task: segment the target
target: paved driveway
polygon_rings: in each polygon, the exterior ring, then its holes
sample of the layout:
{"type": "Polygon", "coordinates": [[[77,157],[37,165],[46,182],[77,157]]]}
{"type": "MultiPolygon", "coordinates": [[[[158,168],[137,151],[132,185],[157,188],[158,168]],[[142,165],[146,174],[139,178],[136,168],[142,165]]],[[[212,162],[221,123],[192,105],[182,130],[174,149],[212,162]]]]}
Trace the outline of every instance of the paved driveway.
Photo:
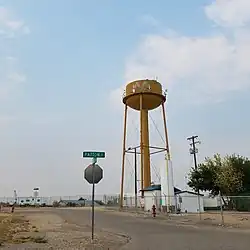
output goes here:
{"type": "MultiPolygon", "coordinates": [[[[209,229],[205,228],[197,229],[197,228],[168,225],[166,221],[164,223],[150,219],[139,218],[128,215],[120,215],[116,212],[112,214],[111,212],[96,211],[96,227],[108,230],[113,232],[126,234],[130,236],[132,240],[122,249],[139,250],[168,250],[166,249],[173,250],[250,250],[250,234],[233,232],[229,232],[225,230],[213,228],[209,229]]],[[[86,210],[56,209],[55,212],[70,222],[80,225],[90,224],[91,215],[90,210],[86,210]]]]}

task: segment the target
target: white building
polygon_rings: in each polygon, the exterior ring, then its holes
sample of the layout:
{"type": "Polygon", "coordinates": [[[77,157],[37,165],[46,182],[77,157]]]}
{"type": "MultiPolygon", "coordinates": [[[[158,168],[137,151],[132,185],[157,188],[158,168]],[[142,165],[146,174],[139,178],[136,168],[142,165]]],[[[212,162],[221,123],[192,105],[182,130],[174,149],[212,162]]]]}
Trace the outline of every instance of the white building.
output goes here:
{"type": "MultiPolygon", "coordinates": [[[[176,205],[176,200],[175,195],[168,197],[167,195],[163,194],[162,193],[160,184],[156,184],[158,185],[153,185],[149,187],[144,189],[143,192],[144,196],[142,199],[141,194],[141,193],[138,194],[137,201],[137,207],[144,208],[142,209],[146,211],[150,210],[151,211],[153,205],[155,205],[157,209],[163,211],[167,211],[166,206],[167,201],[171,198],[171,206],[173,207],[173,211],[175,211],[176,205]]],[[[125,207],[135,207],[135,195],[133,194],[124,194],[124,198],[123,205],[125,207]]],[[[174,193],[180,192],[181,190],[175,187],[174,188],[174,193]]]]}
{"type": "Polygon", "coordinates": [[[152,206],[155,205],[157,210],[159,210],[161,207],[161,202],[162,204],[161,197],[161,185],[153,185],[149,187],[142,190],[144,194],[144,198],[142,199],[141,203],[144,207],[144,211],[150,211],[152,210],[152,206]]]}
{"type": "Polygon", "coordinates": [[[42,201],[40,197],[18,197],[17,200],[17,204],[20,205],[41,205],[42,203],[42,201]]]}
{"type": "MultiPolygon", "coordinates": [[[[164,194],[162,194],[161,185],[153,185],[140,191],[145,195],[142,199],[140,194],[138,197],[138,207],[142,207],[144,211],[151,211],[154,204],[157,211],[162,210],[160,211],[167,212],[166,207],[166,203],[167,205],[170,197],[171,200],[171,211],[173,212],[178,211],[182,213],[198,213],[199,211],[203,213],[204,211],[204,205],[203,194],[198,195],[197,193],[189,191],[182,191],[174,186],[174,196],[167,196],[164,194]],[[199,207],[199,201],[200,203],[200,210],[199,207]]],[[[135,202],[134,195],[124,195],[124,207],[135,207],[135,202]]]]}
{"type": "Polygon", "coordinates": [[[214,197],[204,196],[203,198],[204,204],[204,208],[207,208],[207,210],[215,209],[215,210],[220,207],[220,198],[218,196],[214,197]]]}
{"type": "Polygon", "coordinates": [[[198,194],[194,192],[186,191],[181,191],[176,193],[176,197],[177,209],[182,213],[198,213],[199,211],[199,200],[200,202],[200,212],[204,212],[204,207],[203,196],[205,195],[200,194],[198,197],[198,194]]]}

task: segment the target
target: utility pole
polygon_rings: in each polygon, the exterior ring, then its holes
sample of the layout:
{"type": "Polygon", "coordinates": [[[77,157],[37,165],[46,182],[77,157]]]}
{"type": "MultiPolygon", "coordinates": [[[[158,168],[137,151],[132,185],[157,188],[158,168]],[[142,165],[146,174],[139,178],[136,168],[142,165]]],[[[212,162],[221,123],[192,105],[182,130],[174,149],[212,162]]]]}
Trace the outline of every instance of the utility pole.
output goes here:
{"type": "MultiPolygon", "coordinates": [[[[197,173],[197,161],[196,154],[198,153],[198,149],[196,148],[196,144],[200,144],[200,141],[195,140],[199,137],[197,135],[193,135],[195,136],[192,136],[186,139],[190,141],[191,141],[190,147],[191,146],[190,150],[190,154],[193,155],[194,159],[195,170],[197,173]]],[[[197,191],[198,195],[198,201],[199,211],[200,221],[201,219],[201,211],[200,196],[200,192],[199,187],[197,191]]]]}

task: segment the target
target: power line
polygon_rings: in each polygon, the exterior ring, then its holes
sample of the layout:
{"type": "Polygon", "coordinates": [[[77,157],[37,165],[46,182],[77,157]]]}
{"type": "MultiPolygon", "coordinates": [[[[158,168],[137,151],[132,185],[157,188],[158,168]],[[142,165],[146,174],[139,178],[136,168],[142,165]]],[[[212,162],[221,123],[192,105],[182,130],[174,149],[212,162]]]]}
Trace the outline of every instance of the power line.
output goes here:
{"type": "MultiPolygon", "coordinates": [[[[153,124],[163,143],[165,143],[164,137],[162,135],[155,121],[150,113],[149,112],[149,117],[153,124]]],[[[153,163],[151,158],[150,161],[150,162],[156,178],[157,178],[157,181],[160,181],[161,177],[159,172],[160,172],[153,163]]],[[[138,124],[134,121],[136,120],[132,118],[132,120],[131,124],[134,128],[137,134],[139,133],[138,124]]],[[[132,174],[134,174],[134,170],[130,161],[129,165],[131,166],[131,171],[130,176],[132,179],[132,174]]],[[[127,132],[128,137],[132,137],[133,135],[132,131],[131,130],[127,132]]],[[[143,178],[142,176],[141,178],[143,178]]]]}
{"type": "MultiPolygon", "coordinates": [[[[152,165],[152,161],[150,158],[150,163],[154,171],[154,175],[155,174],[157,179],[158,179],[159,182],[160,180],[160,175],[158,170],[157,172],[157,169],[153,163],[152,165]]],[[[138,127],[135,126],[135,129],[138,134],[139,132],[139,131],[138,127]]]]}
{"type": "Polygon", "coordinates": [[[156,130],[161,138],[161,140],[164,142],[162,143],[166,143],[164,139],[164,138],[160,132],[160,130],[159,130],[157,125],[153,118],[152,117],[150,113],[149,116],[152,122],[153,122],[153,126],[154,125],[156,130]]]}
{"type": "Polygon", "coordinates": [[[126,185],[125,189],[127,190],[130,190],[132,185],[132,180],[131,182],[134,172],[133,174],[134,170],[132,167],[132,164],[128,157],[126,155],[126,160],[128,163],[128,164],[130,167],[131,168],[129,174],[127,175],[126,173],[127,178],[128,176],[128,182],[127,180],[126,185]]]}

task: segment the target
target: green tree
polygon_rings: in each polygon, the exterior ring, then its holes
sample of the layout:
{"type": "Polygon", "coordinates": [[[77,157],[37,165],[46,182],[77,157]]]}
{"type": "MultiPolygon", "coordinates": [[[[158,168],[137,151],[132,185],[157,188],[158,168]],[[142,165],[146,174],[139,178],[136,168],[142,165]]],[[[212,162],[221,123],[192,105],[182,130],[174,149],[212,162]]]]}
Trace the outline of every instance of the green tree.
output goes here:
{"type": "Polygon", "coordinates": [[[249,193],[250,191],[250,161],[248,158],[240,156],[241,155],[236,155],[232,154],[234,155],[228,156],[229,160],[234,167],[235,170],[241,172],[243,176],[242,177],[242,188],[241,193],[249,193]]]}
{"type": "Polygon", "coordinates": [[[242,192],[243,192],[243,183],[244,175],[242,167],[243,165],[239,168],[239,165],[235,164],[234,165],[235,156],[227,156],[223,159],[222,164],[220,169],[221,170],[216,173],[216,184],[221,192],[223,196],[233,196],[237,195],[242,192]]]}
{"type": "Polygon", "coordinates": [[[225,196],[231,196],[238,195],[245,192],[250,192],[250,163],[249,159],[238,155],[228,155],[222,158],[218,153],[211,158],[205,158],[204,162],[198,165],[197,171],[193,168],[192,168],[189,175],[189,180],[188,185],[195,190],[208,191],[212,195],[218,195],[219,191],[225,196]]]}
{"type": "Polygon", "coordinates": [[[217,184],[217,173],[221,170],[222,160],[219,154],[215,154],[213,158],[209,158],[207,157],[204,162],[198,165],[197,170],[193,167],[190,172],[189,174],[189,178],[188,185],[197,192],[198,190],[205,191],[209,191],[211,195],[218,195],[220,190],[218,185],[217,184]]]}

